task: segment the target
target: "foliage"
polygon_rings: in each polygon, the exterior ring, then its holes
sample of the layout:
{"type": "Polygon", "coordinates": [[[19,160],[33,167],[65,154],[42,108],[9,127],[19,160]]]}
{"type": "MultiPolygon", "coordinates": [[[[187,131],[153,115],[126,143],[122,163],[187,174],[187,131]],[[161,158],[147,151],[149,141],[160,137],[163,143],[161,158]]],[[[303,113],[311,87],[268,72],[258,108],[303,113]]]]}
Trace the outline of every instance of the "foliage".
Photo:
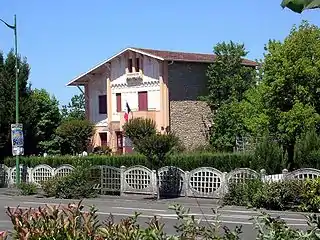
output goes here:
{"type": "Polygon", "coordinates": [[[71,102],[67,105],[63,105],[62,108],[61,113],[63,121],[64,120],[73,120],[71,119],[84,120],[85,118],[85,98],[83,93],[82,93],[78,95],[74,95],[71,99],[71,102]]]}
{"type": "Polygon", "coordinates": [[[110,155],[112,151],[112,149],[108,146],[98,146],[93,149],[93,154],[102,155],[110,155]]]}
{"type": "Polygon", "coordinates": [[[288,180],[277,182],[266,182],[264,183],[260,180],[251,180],[236,184],[230,184],[228,191],[224,198],[224,203],[228,204],[245,206],[249,206],[274,210],[285,210],[290,209],[295,210],[319,212],[320,210],[320,180],[319,179],[297,180],[288,180]]]}
{"type": "MultiPolygon", "coordinates": [[[[203,221],[196,219],[194,215],[190,214],[190,209],[186,209],[178,204],[172,205],[169,208],[174,211],[177,216],[178,222],[176,226],[177,233],[172,236],[168,236],[164,230],[164,224],[160,222],[157,217],[153,217],[147,222],[146,227],[142,227],[138,222],[139,213],[135,213],[134,216],[123,219],[116,223],[111,215],[105,222],[101,223],[98,218],[97,209],[91,207],[88,212],[80,202],[77,204],[69,204],[66,206],[47,206],[24,210],[19,208],[14,209],[8,208],[7,213],[11,220],[14,230],[12,235],[14,239],[46,240],[53,239],[62,240],[66,239],[89,240],[100,240],[104,239],[115,240],[127,240],[131,239],[148,240],[183,240],[190,239],[223,240],[240,240],[242,232],[241,226],[237,226],[232,230],[225,226],[222,226],[219,219],[219,209],[213,210],[215,217],[211,224],[203,224],[203,221]]],[[[292,240],[305,239],[314,240],[319,239],[320,229],[320,216],[313,214],[307,217],[309,228],[306,230],[298,230],[290,227],[279,217],[274,218],[263,212],[254,216],[255,227],[258,231],[256,239],[263,240],[271,239],[292,240]]],[[[1,232],[0,239],[6,239],[7,232],[1,232]]]]}
{"type": "Polygon", "coordinates": [[[47,91],[43,89],[39,90],[35,89],[31,92],[30,101],[28,101],[29,109],[29,113],[32,118],[28,123],[31,124],[32,136],[31,135],[28,142],[27,140],[25,144],[27,148],[31,150],[28,152],[36,154],[42,152],[48,152],[47,144],[52,141],[55,137],[54,133],[56,129],[59,125],[61,120],[59,109],[59,102],[54,98],[56,97],[51,97],[47,91]]]}
{"type": "Polygon", "coordinates": [[[130,138],[133,142],[135,144],[139,141],[145,138],[156,134],[156,122],[149,118],[133,118],[124,124],[123,129],[124,132],[126,136],[130,138]]]}
{"type": "Polygon", "coordinates": [[[145,156],[152,166],[159,168],[165,161],[167,154],[171,152],[174,147],[178,145],[179,140],[173,133],[169,133],[165,134],[157,133],[158,134],[151,135],[139,140],[136,144],[136,146],[138,150],[138,152],[145,156]]]}
{"type": "Polygon", "coordinates": [[[298,13],[302,13],[303,11],[311,9],[320,8],[320,2],[316,0],[283,0],[281,4],[282,9],[283,8],[287,7],[288,8],[294,12],[298,13]]]}
{"type": "Polygon", "coordinates": [[[269,130],[271,134],[278,135],[281,142],[288,152],[288,161],[292,164],[294,147],[296,140],[302,133],[319,125],[320,101],[320,96],[318,93],[318,87],[320,83],[320,44],[319,40],[320,36],[320,29],[313,25],[304,22],[298,27],[293,27],[288,37],[283,42],[275,41],[269,41],[266,47],[265,59],[263,65],[263,69],[264,73],[263,78],[264,90],[262,94],[264,103],[269,120],[269,130]]]}
{"type": "Polygon", "coordinates": [[[259,139],[254,151],[255,161],[252,162],[252,166],[255,170],[256,169],[260,166],[265,166],[264,170],[265,169],[267,173],[274,172],[280,172],[283,170],[282,169],[286,168],[285,161],[283,154],[283,151],[279,143],[266,133],[263,137],[259,139]]]}
{"type": "MultiPolygon", "coordinates": [[[[167,155],[163,165],[179,167],[187,172],[199,167],[213,167],[223,172],[228,172],[237,168],[247,167],[259,171],[263,168],[268,170],[267,174],[281,173],[276,171],[282,167],[281,162],[274,162],[271,166],[269,162],[264,162],[256,158],[255,154],[249,153],[225,153],[198,152],[194,153],[189,153],[171,154],[167,155]]],[[[29,167],[33,167],[40,164],[47,164],[53,167],[57,167],[63,164],[70,164],[76,167],[79,161],[85,161],[90,162],[91,165],[106,165],[115,167],[126,166],[128,167],[136,165],[142,165],[152,169],[154,166],[146,158],[146,157],[140,154],[131,154],[129,155],[116,155],[112,156],[108,155],[90,155],[86,157],[64,156],[30,157],[21,157],[19,162],[29,167]]],[[[304,167],[313,167],[313,164],[317,164],[317,159],[320,159],[320,154],[316,155],[314,154],[310,160],[311,164],[305,164],[304,167]]],[[[11,167],[15,166],[15,158],[5,158],[5,165],[11,167]]]]}
{"type": "Polygon", "coordinates": [[[17,239],[44,240],[55,239],[59,240],[68,239],[88,240],[91,239],[101,240],[104,238],[97,238],[100,225],[96,214],[97,210],[92,207],[89,212],[83,212],[84,208],[79,201],[78,205],[72,204],[68,204],[66,207],[62,206],[50,206],[40,207],[36,209],[31,209],[23,210],[18,208],[12,211],[8,206],[7,213],[10,218],[14,228],[13,237],[17,239]]]}
{"type": "MultiPolygon", "coordinates": [[[[0,51],[0,120],[0,148],[1,156],[7,156],[11,153],[10,128],[10,124],[15,123],[15,93],[15,71],[15,62],[16,58],[14,52],[10,51],[6,57],[0,51]]],[[[30,99],[31,89],[30,85],[28,83],[28,79],[30,71],[30,68],[26,60],[19,57],[18,60],[19,73],[18,77],[19,87],[20,117],[20,121],[24,123],[24,130],[26,133],[25,137],[25,141],[28,142],[29,137],[32,138],[32,131],[30,131],[30,127],[32,130],[32,124],[28,123],[32,120],[32,115],[30,116],[29,108],[27,104],[30,99]]],[[[26,148],[24,152],[28,152],[28,148],[26,148]]]]}
{"type": "Polygon", "coordinates": [[[33,183],[27,183],[21,182],[18,186],[18,187],[20,190],[22,195],[33,195],[37,194],[38,190],[37,192],[37,185],[33,183]]]}
{"type": "Polygon", "coordinates": [[[217,112],[214,117],[214,123],[211,129],[210,136],[210,143],[216,151],[227,152],[232,152],[236,144],[236,137],[246,137],[246,131],[243,122],[241,122],[241,113],[238,102],[234,101],[230,101],[232,102],[222,104],[222,105],[217,112]]]}
{"type": "Polygon", "coordinates": [[[214,110],[219,109],[225,102],[229,102],[230,99],[234,99],[239,102],[243,97],[243,95],[247,89],[254,85],[256,80],[254,68],[245,66],[242,64],[242,60],[248,53],[245,49],[244,44],[237,44],[231,41],[230,43],[223,42],[219,43],[215,46],[213,51],[216,56],[216,61],[209,66],[207,71],[208,83],[208,90],[209,92],[206,98],[208,105],[214,110]]]}
{"type": "MultiPolygon", "coordinates": [[[[303,166],[309,162],[312,157],[313,154],[320,150],[320,137],[315,130],[316,129],[311,129],[310,131],[303,133],[299,139],[298,139],[295,147],[294,162],[294,167],[296,168],[300,166],[303,166]]],[[[319,168],[318,164],[314,164],[314,168],[319,168]]]]}
{"type": "Polygon", "coordinates": [[[225,204],[230,205],[246,206],[250,206],[254,201],[255,194],[263,187],[263,182],[259,179],[251,179],[249,180],[248,180],[244,183],[231,183],[228,187],[228,191],[225,195],[223,200],[225,204]]]}
{"type": "Polygon", "coordinates": [[[50,197],[53,196],[57,198],[72,199],[77,199],[95,197],[97,191],[94,189],[95,181],[92,179],[89,165],[85,164],[77,167],[68,175],[62,177],[58,177],[50,179],[42,183],[42,187],[45,195],[50,197]]]}
{"type": "Polygon", "coordinates": [[[62,155],[63,154],[68,154],[73,153],[71,154],[81,153],[84,151],[86,151],[88,146],[90,142],[90,138],[91,138],[94,132],[94,128],[93,126],[89,121],[85,120],[79,120],[75,119],[73,120],[69,120],[62,122],[62,124],[57,128],[56,133],[59,138],[60,146],[62,155]]]}
{"type": "Polygon", "coordinates": [[[318,179],[311,179],[313,180],[307,179],[304,183],[303,190],[304,190],[302,194],[301,195],[301,204],[299,207],[301,210],[311,212],[319,212],[320,210],[320,178],[316,178],[318,179]]]}

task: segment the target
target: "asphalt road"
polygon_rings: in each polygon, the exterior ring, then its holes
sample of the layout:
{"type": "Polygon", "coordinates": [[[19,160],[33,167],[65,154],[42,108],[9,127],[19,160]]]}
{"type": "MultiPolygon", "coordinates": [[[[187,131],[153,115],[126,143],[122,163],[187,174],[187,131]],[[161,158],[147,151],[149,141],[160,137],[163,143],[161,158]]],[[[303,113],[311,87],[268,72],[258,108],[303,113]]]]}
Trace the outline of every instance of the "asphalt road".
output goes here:
{"type": "MultiPolygon", "coordinates": [[[[180,203],[186,208],[190,208],[190,212],[197,219],[201,219],[202,224],[211,224],[215,222],[216,215],[213,213],[212,208],[216,208],[218,204],[214,204],[212,200],[179,199],[171,200],[163,200],[157,201],[144,199],[140,197],[131,197],[131,199],[110,196],[110,197],[83,200],[83,204],[87,207],[94,205],[97,209],[101,220],[105,219],[112,213],[116,220],[130,216],[137,212],[141,213],[139,219],[139,223],[144,226],[147,221],[155,215],[160,216],[161,222],[165,223],[165,231],[169,234],[175,234],[176,232],[174,227],[178,222],[174,212],[167,207],[173,203],[180,203]]],[[[225,207],[219,210],[219,220],[221,225],[225,225],[231,229],[238,225],[242,225],[242,239],[248,240],[256,238],[256,232],[251,217],[258,214],[256,211],[238,207],[225,207]]],[[[18,206],[22,208],[33,208],[47,204],[60,204],[75,203],[79,200],[67,200],[26,197],[10,196],[0,195],[0,224],[0,231],[5,230],[12,229],[12,225],[8,217],[5,212],[8,206],[14,208],[18,206]]],[[[273,216],[279,216],[291,226],[295,228],[306,229],[307,225],[305,215],[301,213],[283,212],[269,212],[273,216]]]]}

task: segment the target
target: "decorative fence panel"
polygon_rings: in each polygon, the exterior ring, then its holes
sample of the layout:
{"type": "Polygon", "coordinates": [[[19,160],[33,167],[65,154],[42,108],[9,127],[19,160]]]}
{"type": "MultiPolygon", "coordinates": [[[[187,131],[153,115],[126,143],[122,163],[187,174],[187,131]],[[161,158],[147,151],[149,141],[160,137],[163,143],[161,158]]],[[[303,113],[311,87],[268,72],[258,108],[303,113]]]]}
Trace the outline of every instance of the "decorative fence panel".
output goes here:
{"type": "Polygon", "coordinates": [[[129,193],[150,194],[154,194],[155,190],[154,188],[155,184],[155,175],[154,171],[151,170],[146,167],[138,165],[126,169],[123,166],[121,169],[123,172],[121,180],[122,182],[121,187],[122,193],[129,193]]]}
{"type": "Polygon", "coordinates": [[[187,195],[193,197],[204,197],[217,198],[223,195],[223,187],[222,187],[224,180],[224,174],[218,170],[214,168],[208,167],[201,167],[203,168],[198,168],[193,170],[189,173],[188,184],[188,190],[187,195]]]}
{"type": "Polygon", "coordinates": [[[315,169],[311,168],[304,168],[293,171],[285,173],[284,176],[285,179],[302,179],[300,180],[308,179],[312,179],[320,177],[320,170],[315,169]]]}
{"type": "MultiPolygon", "coordinates": [[[[190,197],[219,198],[223,197],[228,190],[228,185],[232,183],[236,184],[251,179],[260,179],[265,182],[270,182],[283,181],[287,179],[296,179],[300,180],[307,179],[312,179],[320,177],[320,170],[309,168],[298,169],[289,173],[285,168],[281,174],[267,175],[263,169],[259,173],[249,168],[242,168],[236,169],[228,173],[224,173],[212,167],[206,167],[198,168],[188,172],[173,166],[166,166],[158,169],[159,181],[159,189],[160,197],[179,197],[183,196],[190,197]]],[[[118,168],[102,165],[100,166],[95,166],[90,169],[92,178],[94,181],[94,188],[100,191],[101,194],[107,194],[113,192],[124,194],[144,194],[153,195],[157,192],[156,175],[156,171],[143,166],[135,166],[127,168],[123,166],[118,168]]],[[[21,179],[27,182],[32,182],[40,186],[40,183],[49,179],[55,176],[65,176],[73,171],[74,168],[70,165],[62,165],[54,169],[48,165],[42,164],[32,168],[28,168],[20,165],[21,179]]],[[[16,173],[15,167],[10,168],[4,165],[0,165],[0,183],[2,188],[15,183],[16,173]]]]}
{"type": "Polygon", "coordinates": [[[166,166],[161,168],[160,168],[158,172],[159,176],[159,192],[161,197],[172,197],[185,196],[186,194],[186,180],[185,173],[182,169],[172,166],[166,166]]]}

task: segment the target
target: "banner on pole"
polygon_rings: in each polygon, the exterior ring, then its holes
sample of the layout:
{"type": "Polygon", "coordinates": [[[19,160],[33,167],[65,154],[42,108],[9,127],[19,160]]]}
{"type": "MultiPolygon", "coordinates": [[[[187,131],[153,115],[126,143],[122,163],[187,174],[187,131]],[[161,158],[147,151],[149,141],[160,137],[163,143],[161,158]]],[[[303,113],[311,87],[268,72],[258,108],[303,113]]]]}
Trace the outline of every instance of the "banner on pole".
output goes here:
{"type": "Polygon", "coordinates": [[[21,124],[11,124],[11,130],[12,148],[12,152],[13,156],[24,155],[24,144],[23,129],[23,125],[21,124]]]}

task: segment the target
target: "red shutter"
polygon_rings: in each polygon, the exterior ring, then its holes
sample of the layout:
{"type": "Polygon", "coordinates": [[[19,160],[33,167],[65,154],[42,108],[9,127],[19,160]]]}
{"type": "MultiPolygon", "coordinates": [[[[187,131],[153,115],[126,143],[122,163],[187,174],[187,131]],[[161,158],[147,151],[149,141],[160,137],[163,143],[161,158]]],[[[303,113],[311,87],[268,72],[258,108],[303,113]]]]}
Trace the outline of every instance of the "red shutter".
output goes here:
{"type": "Polygon", "coordinates": [[[99,98],[99,114],[107,114],[107,99],[106,95],[100,95],[99,98]]]}
{"type": "Polygon", "coordinates": [[[147,91],[143,91],[145,92],[138,92],[138,101],[139,111],[147,111],[148,109],[148,96],[147,91]]]}
{"type": "Polygon", "coordinates": [[[116,108],[117,112],[121,112],[122,109],[121,104],[121,93],[116,93],[116,105],[117,103],[116,108]]]}

